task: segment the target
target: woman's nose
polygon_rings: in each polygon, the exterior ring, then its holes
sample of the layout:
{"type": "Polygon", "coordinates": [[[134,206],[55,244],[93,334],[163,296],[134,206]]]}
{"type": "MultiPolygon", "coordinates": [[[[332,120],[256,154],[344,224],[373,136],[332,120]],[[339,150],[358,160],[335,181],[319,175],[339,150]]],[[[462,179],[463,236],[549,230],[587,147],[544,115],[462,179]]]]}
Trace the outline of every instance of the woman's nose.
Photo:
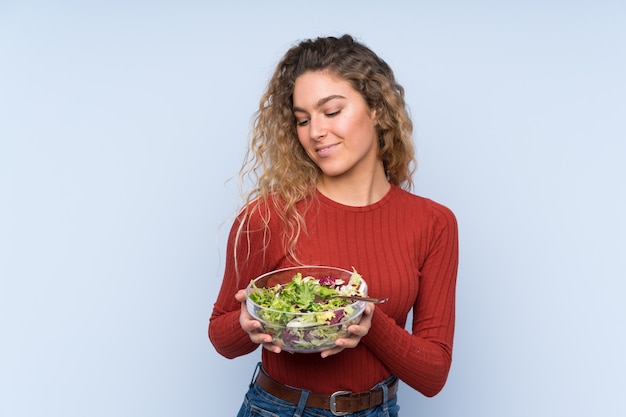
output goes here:
{"type": "Polygon", "coordinates": [[[316,140],[314,141],[319,141],[325,137],[327,132],[327,128],[325,123],[317,117],[312,117],[310,120],[310,128],[309,132],[311,139],[316,140]]]}

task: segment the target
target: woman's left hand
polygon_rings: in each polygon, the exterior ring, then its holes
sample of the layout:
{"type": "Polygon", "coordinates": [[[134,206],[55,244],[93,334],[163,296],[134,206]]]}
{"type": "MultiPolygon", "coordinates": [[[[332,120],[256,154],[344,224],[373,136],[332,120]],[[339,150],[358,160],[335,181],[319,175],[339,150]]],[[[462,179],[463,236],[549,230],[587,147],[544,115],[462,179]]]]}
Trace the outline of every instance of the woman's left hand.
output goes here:
{"type": "Polygon", "coordinates": [[[348,327],[349,336],[335,340],[335,346],[321,352],[322,359],[338,353],[342,351],[346,348],[353,348],[357,346],[362,338],[368,333],[371,326],[372,317],[376,306],[372,303],[367,303],[362,316],[358,324],[355,324],[348,327]]]}

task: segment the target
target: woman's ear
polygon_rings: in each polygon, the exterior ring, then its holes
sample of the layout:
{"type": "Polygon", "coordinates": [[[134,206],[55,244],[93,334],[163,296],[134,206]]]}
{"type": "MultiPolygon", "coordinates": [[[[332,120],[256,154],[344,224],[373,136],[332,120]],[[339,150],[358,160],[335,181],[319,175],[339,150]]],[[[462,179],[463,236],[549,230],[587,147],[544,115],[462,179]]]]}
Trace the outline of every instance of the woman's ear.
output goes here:
{"type": "Polygon", "coordinates": [[[370,116],[374,124],[374,126],[378,127],[379,126],[378,113],[376,109],[377,108],[372,108],[370,112],[370,116]]]}

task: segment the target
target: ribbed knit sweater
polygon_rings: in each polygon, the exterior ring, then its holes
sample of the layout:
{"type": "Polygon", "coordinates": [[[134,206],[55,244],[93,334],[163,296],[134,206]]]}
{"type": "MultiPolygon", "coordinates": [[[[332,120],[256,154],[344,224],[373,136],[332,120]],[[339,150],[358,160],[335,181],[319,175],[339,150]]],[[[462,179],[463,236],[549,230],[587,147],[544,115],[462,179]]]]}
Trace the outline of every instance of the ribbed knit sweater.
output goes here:
{"type": "MultiPolygon", "coordinates": [[[[451,364],[455,314],[455,292],[458,258],[457,220],[449,209],[433,201],[393,186],[383,199],[369,206],[357,207],[341,205],[317,192],[305,214],[307,230],[298,241],[297,254],[303,264],[332,266],[350,270],[354,267],[368,283],[370,297],[389,297],[388,303],[376,306],[369,332],[356,347],[322,359],[319,353],[306,354],[282,352],[277,354],[262,349],[262,363],[271,377],[285,384],[319,393],[330,393],[340,390],[363,391],[394,374],[407,384],[427,396],[434,396],[444,387],[451,364]],[[410,331],[405,330],[407,318],[413,309],[410,331]]],[[[235,252],[235,233],[241,217],[234,222],[227,244],[224,278],[209,323],[209,338],[218,352],[229,359],[250,353],[259,347],[239,326],[240,304],[233,295],[260,274],[294,265],[284,253],[281,219],[272,211],[269,240],[264,244],[262,221],[257,215],[250,219],[249,239],[241,239],[241,247],[235,252]],[[234,253],[240,254],[239,280],[235,270],[234,253]]]]}

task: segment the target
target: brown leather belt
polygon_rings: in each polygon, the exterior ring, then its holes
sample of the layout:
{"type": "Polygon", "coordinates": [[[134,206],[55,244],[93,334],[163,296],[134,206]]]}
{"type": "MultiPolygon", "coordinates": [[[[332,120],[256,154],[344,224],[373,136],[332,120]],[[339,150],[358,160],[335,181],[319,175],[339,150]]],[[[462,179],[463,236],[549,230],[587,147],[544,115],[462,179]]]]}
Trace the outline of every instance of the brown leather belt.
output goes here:
{"type": "MultiPolygon", "coordinates": [[[[335,415],[340,416],[372,408],[378,406],[383,403],[383,388],[377,388],[372,390],[363,392],[356,393],[348,391],[338,391],[332,394],[321,394],[309,393],[306,403],[306,407],[318,408],[329,410],[335,415]]],[[[302,393],[302,390],[284,385],[274,380],[266,374],[264,370],[261,368],[255,381],[259,386],[272,395],[293,404],[298,404],[302,393]]],[[[387,384],[388,394],[388,399],[392,398],[396,395],[398,387],[398,379],[394,378],[387,384]]]]}

